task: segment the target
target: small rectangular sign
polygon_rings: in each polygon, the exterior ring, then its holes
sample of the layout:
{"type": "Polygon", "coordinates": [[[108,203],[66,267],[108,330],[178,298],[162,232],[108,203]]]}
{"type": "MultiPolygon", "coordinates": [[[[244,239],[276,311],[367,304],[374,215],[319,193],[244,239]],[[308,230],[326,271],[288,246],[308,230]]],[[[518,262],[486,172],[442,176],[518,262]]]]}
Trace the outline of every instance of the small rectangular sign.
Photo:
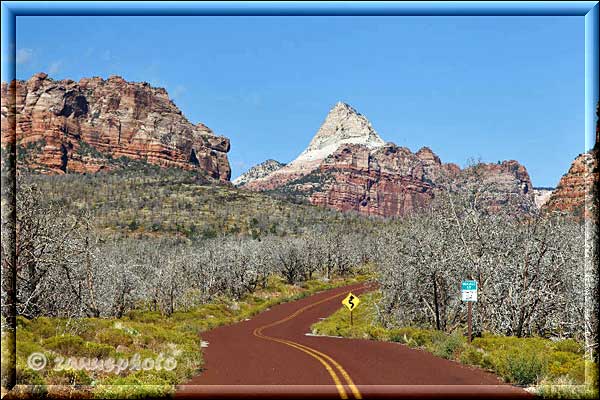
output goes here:
{"type": "Polygon", "coordinates": [[[462,301],[469,301],[476,302],[477,300],[477,282],[474,280],[464,280],[466,281],[462,281],[461,287],[462,301]]]}

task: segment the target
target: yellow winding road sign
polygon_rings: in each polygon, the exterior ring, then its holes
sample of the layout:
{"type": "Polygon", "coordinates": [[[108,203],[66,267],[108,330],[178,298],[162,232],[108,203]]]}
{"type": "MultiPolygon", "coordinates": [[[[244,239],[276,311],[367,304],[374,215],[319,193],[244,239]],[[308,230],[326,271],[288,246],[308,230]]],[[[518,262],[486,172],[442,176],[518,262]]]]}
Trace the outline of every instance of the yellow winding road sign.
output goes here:
{"type": "Polygon", "coordinates": [[[342,304],[347,307],[350,311],[354,311],[352,310],[357,307],[360,302],[359,298],[351,293],[350,293],[342,300],[342,304]]]}

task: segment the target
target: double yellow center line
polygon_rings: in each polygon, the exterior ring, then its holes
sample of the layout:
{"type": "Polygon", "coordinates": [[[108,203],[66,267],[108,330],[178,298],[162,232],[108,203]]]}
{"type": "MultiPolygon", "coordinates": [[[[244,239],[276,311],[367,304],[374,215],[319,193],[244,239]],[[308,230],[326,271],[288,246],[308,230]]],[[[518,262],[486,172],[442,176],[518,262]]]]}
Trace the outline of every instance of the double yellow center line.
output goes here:
{"type": "Polygon", "coordinates": [[[288,316],[282,319],[255,329],[253,332],[254,336],[267,340],[282,343],[301,351],[309,355],[317,360],[323,365],[330,375],[337,389],[341,399],[348,399],[348,394],[338,375],[333,367],[335,367],[344,379],[353,394],[355,399],[362,399],[362,395],[354,383],[345,369],[336,361],[331,357],[313,348],[293,341],[277,338],[265,335],[261,332],[265,329],[281,324],[294,318],[307,310],[320,304],[345,295],[345,291],[339,294],[331,296],[301,308],[288,316]]]}

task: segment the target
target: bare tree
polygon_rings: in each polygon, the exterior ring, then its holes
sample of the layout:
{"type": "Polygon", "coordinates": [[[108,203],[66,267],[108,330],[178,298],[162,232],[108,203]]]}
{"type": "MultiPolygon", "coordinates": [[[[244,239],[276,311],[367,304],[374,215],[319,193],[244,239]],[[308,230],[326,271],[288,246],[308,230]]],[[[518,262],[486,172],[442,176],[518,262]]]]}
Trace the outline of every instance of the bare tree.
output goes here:
{"type": "Polygon", "coordinates": [[[461,190],[441,191],[428,212],[408,217],[384,233],[381,240],[380,281],[383,292],[382,306],[388,322],[404,324],[420,324],[450,331],[464,324],[464,305],[460,300],[460,282],[464,279],[477,279],[479,287],[478,301],[474,309],[476,331],[486,331],[519,336],[535,334],[579,337],[582,333],[583,299],[574,288],[583,278],[583,227],[575,222],[542,217],[517,197],[501,199],[502,207],[498,208],[498,193],[486,192],[485,186],[471,187],[465,185],[461,190]]]}

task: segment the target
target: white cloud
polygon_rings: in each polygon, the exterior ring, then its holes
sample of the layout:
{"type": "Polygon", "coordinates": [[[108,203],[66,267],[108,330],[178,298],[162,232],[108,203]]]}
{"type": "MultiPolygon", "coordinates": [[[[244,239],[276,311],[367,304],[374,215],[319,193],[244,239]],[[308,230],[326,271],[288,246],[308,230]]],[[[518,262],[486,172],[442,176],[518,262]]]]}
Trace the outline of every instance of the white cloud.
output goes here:
{"type": "Polygon", "coordinates": [[[243,170],[247,168],[248,168],[249,164],[246,162],[242,160],[234,160],[232,164],[238,169],[243,170]]]}
{"type": "Polygon", "coordinates": [[[249,93],[241,94],[240,96],[240,100],[245,103],[249,104],[255,107],[257,107],[261,105],[262,99],[261,95],[259,93],[251,92],[247,92],[249,93]]]}
{"type": "Polygon", "coordinates": [[[170,94],[172,98],[177,98],[183,94],[186,90],[186,88],[182,85],[177,85],[172,91],[170,94]]]}
{"type": "Polygon", "coordinates": [[[33,53],[32,49],[24,48],[22,49],[18,49],[16,52],[16,64],[24,64],[28,62],[32,59],[33,53]]]}
{"type": "Polygon", "coordinates": [[[103,51],[101,55],[101,58],[105,61],[109,62],[113,62],[117,60],[117,57],[111,52],[112,51],[108,49],[104,51],[103,51]]]}
{"type": "Polygon", "coordinates": [[[47,70],[47,72],[49,75],[53,75],[57,73],[61,70],[62,66],[62,61],[53,61],[49,66],[47,70]]]}

